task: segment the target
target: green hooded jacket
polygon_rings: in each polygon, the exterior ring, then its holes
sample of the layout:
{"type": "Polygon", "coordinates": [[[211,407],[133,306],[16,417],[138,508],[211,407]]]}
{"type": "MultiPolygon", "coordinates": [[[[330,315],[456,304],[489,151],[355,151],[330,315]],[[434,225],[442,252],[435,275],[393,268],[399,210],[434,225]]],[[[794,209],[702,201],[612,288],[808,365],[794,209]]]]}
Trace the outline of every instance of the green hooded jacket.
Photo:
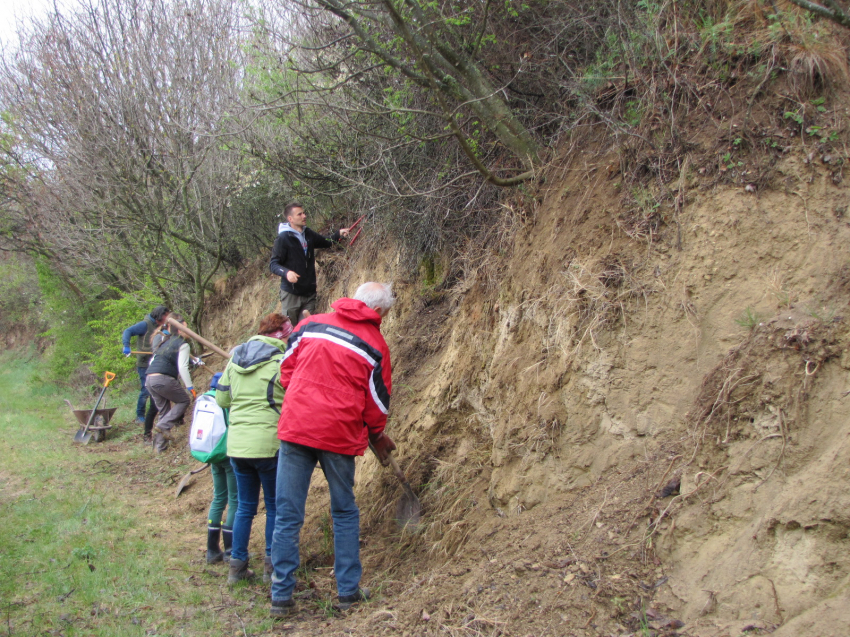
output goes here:
{"type": "Polygon", "coordinates": [[[215,397],[217,404],[223,408],[229,408],[229,421],[227,451],[228,457],[241,458],[273,458],[278,450],[277,426],[285,390],[279,383],[280,363],[287,345],[284,341],[264,336],[255,336],[234,349],[230,360],[218,382],[215,397]]]}

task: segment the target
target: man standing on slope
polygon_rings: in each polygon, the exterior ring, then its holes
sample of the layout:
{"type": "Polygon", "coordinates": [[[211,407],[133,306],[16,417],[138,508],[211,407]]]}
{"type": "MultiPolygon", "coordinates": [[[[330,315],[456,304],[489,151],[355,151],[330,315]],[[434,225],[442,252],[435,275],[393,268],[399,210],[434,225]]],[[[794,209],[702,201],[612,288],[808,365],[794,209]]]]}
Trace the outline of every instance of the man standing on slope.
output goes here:
{"type": "Polygon", "coordinates": [[[306,309],[311,315],[316,309],[316,284],[315,249],[329,248],[339,241],[340,237],[348,237],[349,229],[341,229],[328,238],[306,227],[306,214],[300,203],[292,203],[285,206],[284,213],[287,221],[275,241],[270,262],[270,271],[281,278],[280,296],[283,314],[289,318],[294,327],[301,320],[301,313],[306,309]]]}
{"type": "MultiPolygon", "coordinates": [[[[160,305],[155,308],[138,323],[126,328],[122,334],[123,354],[128,357],[131,355],[130,339],[136,336],[136,351],[152,352],[152,338],[157,328],[165,324],[170,312],[167,307],[160,305]]],[[[146,376],[151,356],[147,354],[138,354],[136,364],[141,386],[136,408],[136,423],[145,424],[145,407],[149,393],[146,387],[146,376]]],[[[155,408],[152,404],[151,409],[155,412],[155,408]]]]}
{"type": "Polygon", "coordinates": [[[369,598],[369,590],[359,588],[362,568],[359,556],[359,511],[354,496],[355,456],[363,455],[370,441],[384,465],[395,445],[383,432],[386,424],[391,390],[391,368],[389,351],[379,326],[395,301],[389,285],[371,282],[358,287],[353,299],[342,298],[331,304],[335,312],[315,315],[304,321],[289,340],[289,346],[281,364],[280,383],[286,390],[278,425],[279,450],[276,490],[276,517],[272,545],[272,618],[283,618],[294,609],[295,570],[300,566],[299,537],[304,520],[306,500],[313,470],[318,461],[329,484],[334,535],[335,573],[340,610],[369,598]]]}

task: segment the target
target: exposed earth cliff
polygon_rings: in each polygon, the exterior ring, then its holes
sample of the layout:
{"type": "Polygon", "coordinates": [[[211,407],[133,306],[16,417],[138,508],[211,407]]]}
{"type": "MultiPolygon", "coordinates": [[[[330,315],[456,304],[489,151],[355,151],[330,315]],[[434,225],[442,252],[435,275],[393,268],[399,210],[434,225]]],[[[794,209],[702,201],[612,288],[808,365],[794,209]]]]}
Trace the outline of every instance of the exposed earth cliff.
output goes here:
{"type": "MultiPolygon", "coordinates": [[[[850,434],[846,413],[850,284],[848,201],[840,166],[815,147],[775,152],[766,183],[708,179],[722,163],[685,165],[668,201],[643,208],[621,187],[617,149],[589,149],[572,149],[535,196],[517,197],[493,225],[487,240],[467,249],[462,278],[442,281],[439,255],[414,271],[400,269],[392,248],[371,237],[347,254],[325,255],[323,306],[369,279],[393,281],[399,302],[384,327],[393,354],[394,392],[389,431],[399,446],[398,455],[425,507],[422,533],[399,534],[391,518],[400,490],[389,473],[368,457],[357,467],[368,580],[381,587],[381,601],[341,622],[323,627],[297,617],[285,627],[294,633],[594,635],[631,634],[737,635],[762,631],[782,635],[844,635],[850,616],[848,537],[850,434]]],[[[260,265],[224,282],[209,332],[223,347],[237,344],[276,303],[276,282],[260,265]]],[[[303,542],[318,588],[331,587],[320,529],[327,526],[327,489],[317,475],[303,542]]]]}

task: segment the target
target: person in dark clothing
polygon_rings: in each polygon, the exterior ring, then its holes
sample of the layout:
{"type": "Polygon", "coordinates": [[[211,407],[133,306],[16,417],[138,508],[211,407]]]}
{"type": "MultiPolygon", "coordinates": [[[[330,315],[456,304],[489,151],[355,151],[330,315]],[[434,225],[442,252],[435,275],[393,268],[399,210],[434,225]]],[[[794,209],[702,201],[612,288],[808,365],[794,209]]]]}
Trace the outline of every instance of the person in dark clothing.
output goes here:
{"type": "Polygon", "coordinates": [[[289,318],[294,327],[301,319],[301,313],[306,310],[311,314],[315,312],[316,304],[316,284],[315,249],[330,248],[339,241],[341,237],[348,237],[349,229],[341,229],[328,238],[306,227],[306,213],[300,203],[290,203],[283,211],[287,221],[275,241],[270,262],[270,271],[281,278],[280,297],[283,314],[289,318]]]}
{"type": "MultiPolygon", "coordinates": [[[[151,398],[144,420],[144,425],[143,442],[147,444],[151,443],[152,439],[152,435],[153,425],[158,412],[155,401],[151,398]]],[[[168,324],[162,325],[155,331],[151,340],[151,353],[155,355],[159,347],[169,339],[171,335],[168,324]]]]}
{"type": "Polygon", "coordinates": [[[191,357],[189,344],[183,332],[178,328],[177,333],[171,336],[165,344],[161,345],[151,360],[147,371],[146,386],[154,400],[159,413],[157,424],[154,428],[153,447],[159,453],[163,452],[174,438],[173,429],[179,422],[196,393],[193,387],[189,367],[191,357]],[[179,382],[183,379],[183,385],[179,382]]]}
{"type": "MultiPolygon", "coordinates": [[[[131,354],[131,338],[136,337],[136,351],[152,352],[152,338],[157,329],[165,324],[170,312],[166,306],[160,305],[155,308],[140,322],[125,329],[122,334],[122,353],[129,358],[131,354]]],[[[137,354],[136,365],[141,387],[136,407],[136,422],[143,425],[146,419],[145,408],[149,395],[146,385],[146,374],[152,355],[137,354]]],[[[145,430],[146,435],[150,436],[150,429],[145,430]]],[[[151,409],[156,413],[152,400],[151,409]]]]}

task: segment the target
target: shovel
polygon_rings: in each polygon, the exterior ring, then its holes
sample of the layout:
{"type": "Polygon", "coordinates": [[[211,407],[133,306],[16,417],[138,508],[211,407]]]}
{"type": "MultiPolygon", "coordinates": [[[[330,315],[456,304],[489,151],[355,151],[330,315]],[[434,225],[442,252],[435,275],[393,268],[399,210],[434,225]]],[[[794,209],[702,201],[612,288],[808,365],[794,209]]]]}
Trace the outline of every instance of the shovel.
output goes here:
{"type": "MultiPolygon", "coordinates": [[[[402,496],[399,500],[396,507],[396,519],[397,523],[403,530],[407,529],[411,531],[415,531],[419,525],[421,514],[421,505],[418,498],[413,491],[403,472],[390,452],[387,455],[388,461],[395,475],[401,484],[404,492],[402,496]]],[[[369,447],[377,457],[374,447],[369,442],[369,447]]]]}
{"type": "Polygon", "coordinates": [[[85,426],[82,425],[74,437],[74,442],[85,444],[88,444],[94,431],[89,431],[89,428],[92,424],[96,416],[97,409],[106,390],[111,381],[115,378],[115,374],[107,371],[105,374],[105,380],[103,388],[98,397],[94,407],[85,426]]]}
{"type": "Polygon", "coordinates": [[[192,476],[204,470],[211,465],[208,463],[197,469],[191,471],[184,476],[181,480],[177,487],[175,495],[175,499],[179,496],[182,491],[187,487],[192,476]]]}

